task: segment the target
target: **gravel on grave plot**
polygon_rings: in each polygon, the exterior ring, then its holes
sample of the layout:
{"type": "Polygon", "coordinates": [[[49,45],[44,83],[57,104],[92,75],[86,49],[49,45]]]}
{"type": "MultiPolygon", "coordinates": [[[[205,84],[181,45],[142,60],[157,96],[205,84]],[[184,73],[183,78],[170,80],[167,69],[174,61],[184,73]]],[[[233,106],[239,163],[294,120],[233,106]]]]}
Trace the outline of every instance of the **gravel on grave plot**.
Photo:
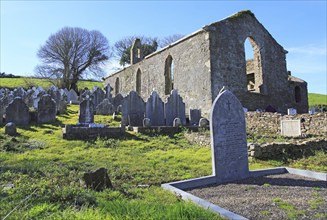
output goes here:
{"type": "Polygon", "coordinates": [[[244,180],[234,182],[220,185],[213,185],[203,188],[199,188],[187,190],[187,192],[199,197],[228,210],[250,219],[256,220],[261,219],[288,219],[288,213],[298,211],[306,213],[302,215],[298,215],[296,219],[327,219],[327,182],[319,180],[304,177],[292,174],[282,174],[280,175],[272,175],[253,178],[249,178],[244,180]],[[290,211],[280,208],[273,200],[279,197],[281,200],[294,206],[296,210],[290,211]],[[319,201],[317,207],[310,207],[315,201],[319,201]]]}

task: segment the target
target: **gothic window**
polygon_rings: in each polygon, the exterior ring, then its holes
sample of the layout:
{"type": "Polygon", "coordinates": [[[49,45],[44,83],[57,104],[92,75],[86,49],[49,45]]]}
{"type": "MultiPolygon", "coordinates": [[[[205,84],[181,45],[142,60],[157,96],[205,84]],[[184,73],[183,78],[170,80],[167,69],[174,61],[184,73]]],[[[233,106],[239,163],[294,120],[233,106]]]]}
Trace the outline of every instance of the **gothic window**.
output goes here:
{"type": "Polygon", "coordinates": [[[173,65],[174,67],[172,56],[170,55],[166,58],[165,65],[165,70],[164,74],[165,78],[165,94],[168,95],[170,94],[171,90],[175,89],[174,88],[174,74],[173,65]]]}
{"type": "Polygon", "coordinates": [[[120,92],[119,89],[120,86],[119,77],[117,77],[115,83],[115,95],[116,95],[120,92]]]}
{"type": "Polygon", "coordinates": [[[140,96],[141,94],[141,70],[139,69],[137,70],[136,79],[136,91],[140,96]]]}
{"type": "Polygon", "coordinates": [[[300,87],[299,86],[295,86],[295,102],[297,103],[301,102],[301,94],[300,87]]]}

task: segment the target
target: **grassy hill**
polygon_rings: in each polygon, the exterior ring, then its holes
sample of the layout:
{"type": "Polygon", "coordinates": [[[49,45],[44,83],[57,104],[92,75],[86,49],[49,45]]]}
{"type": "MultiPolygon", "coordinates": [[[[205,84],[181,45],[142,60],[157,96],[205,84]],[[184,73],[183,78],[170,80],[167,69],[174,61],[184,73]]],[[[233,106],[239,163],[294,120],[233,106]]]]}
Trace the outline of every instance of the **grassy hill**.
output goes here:
{"type": "MultiPolygon", "coordinates": [[[[25,89],[31,88],[33,86],[41,86],[45,89],[48,89],[52,84],[47,79],[43,79],[30,77],[22,77],[20,78],[0,78],[0,88],[3,87],[11,89],[19,87],[23,87],[25,89]]],[[[103,88],[103,82],[81,80],[81,81],[78,82],[78,88],[81,89],[86,87],[90,89],[91,89],[95,86],[97,86],[101,88],[103,88]]]]}
{"type": "Polygon", "coordinates": [[[312,93],[310,93],[308,94],[309,106],[326,105],[327,105],[327,95],[312,93]]]}

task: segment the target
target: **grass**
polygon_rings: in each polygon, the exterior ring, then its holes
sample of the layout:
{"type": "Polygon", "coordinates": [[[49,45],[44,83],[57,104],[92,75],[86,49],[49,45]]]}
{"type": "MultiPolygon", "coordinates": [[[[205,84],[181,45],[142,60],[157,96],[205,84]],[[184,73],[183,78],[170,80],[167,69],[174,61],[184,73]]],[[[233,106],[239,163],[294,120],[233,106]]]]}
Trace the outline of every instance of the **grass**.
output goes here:
{"type": "MultiPolygon", "coordinates": [[[[42,125],[18,126],[19,137],[10,137],[4,134],[4,129],[0,128],[0,185],[5,187],[0,187],[0,217],[5,216],[18,206],[16,210],[10,214],[10,219],[151,219],[221,219],[216,214],[198,207],[191,203],[182,201],[179,197],[160,188],[161,183],[207,175],[211,174],[211,156],[210,149],[192,145],[187,142],[182,133],[173,136],[161,135],[146,135],[130,133],[125,137],[118,139],[101,139],[86,141],[71,141],[62,139],[62,125],[77,123],[78,106],[70,105],[67,114],[58,116],[55,123],[42,125]],[[107,168],[111,180],[114,186],[113,190],[105,190],[101,192],[96,192],[85,188],[82,178],[83,173],[102,167],[107,168]],[[140,187],[148,184],[147,188],[140,187]],[[29,200],[24,200],[29,196],[29,200]]],[[[116,123],[111,116],[95,116],[95,122],[116,123]]]]}
{"type": "MultiPolygon", "coordinates": [[[[59,115],[55,123],[42,125],[32,124],[28,126],[18,126],[19,136],[11,137],[4,134],[4,128],[0,126],[0,217],[4,217],[13,210],[8,219],[221,219],[215,214],[188,202],[182,201],[180,197],[164,190],[159,186],[163,183],[210,175],[212,171],[211,162],[211,147],[204,147],[189,143],[182,132],[174,135],[142,134],[130,132],[124,137],[116,139],[108,138],[85,141],[77,140],[62,140],[62,125],[67,124],[75,124],[78,120],[78,105],[69,105],[67,114],[59,115]],[[102,167],[107,168],[109,176],[115,189],[108,189],[101,192],[97,192],[85,188],[82,177],[84,173],[102,167]]],[[[313,163],[317,169],[325,169],[326,153],[318,152],[316,156],[294,161],[289,161],[289,166],[298,167],[308,166],[313,163]]],[[[254,160],[249,163],[250,169],[258,169],[285,165],[280,161],[262,161],[254,160]]],[[[95,116],[95,123],[103,123],[117,127],[120,116],[114,120],[109,116],[95,116]]],[[[313,205],[319,203],[319,200],[310,202],[313,205]]]]}
{"type": "Polygon", "coordinates": [[[308,93],[308,99],[310,108],[312,106],[324,105],[327,105],[327,95],[311,93],[308,93]]]}
{"type": "MultiPolygon", "coordinates": [[[[9,89],[13,89],[19,87],[23,87],[25,90],[32,87],[34,85],[41,86],[45,89],[48,89],[52,84],[47,79],[43,79],[30,77],[23,77],[19,78],[0,78],[0,88],[4,87],[9,89]]],[[[97,86],[101,88],[103,88],[103,82],[89,81],[82,80],[78,82],[78,89],[82,89],[86,87],[90,89],[91,89],[95,86],[97,86]]]]}

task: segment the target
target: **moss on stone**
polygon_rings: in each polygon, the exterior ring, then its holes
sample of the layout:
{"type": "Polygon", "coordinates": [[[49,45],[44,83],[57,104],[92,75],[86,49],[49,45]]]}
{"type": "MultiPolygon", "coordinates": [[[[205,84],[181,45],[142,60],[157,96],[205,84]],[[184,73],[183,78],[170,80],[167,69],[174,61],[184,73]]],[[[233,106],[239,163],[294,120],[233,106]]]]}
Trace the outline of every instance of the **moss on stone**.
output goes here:
{"type": "Polygon", "coordinates": [[[249,15],[253,17],[255,17],[255,15],[249,10],[244,10],[240,11],[233,15],[228,18],[230,21],[234,21],[235,20],[243,17],[247,15],[249,15]]]}

